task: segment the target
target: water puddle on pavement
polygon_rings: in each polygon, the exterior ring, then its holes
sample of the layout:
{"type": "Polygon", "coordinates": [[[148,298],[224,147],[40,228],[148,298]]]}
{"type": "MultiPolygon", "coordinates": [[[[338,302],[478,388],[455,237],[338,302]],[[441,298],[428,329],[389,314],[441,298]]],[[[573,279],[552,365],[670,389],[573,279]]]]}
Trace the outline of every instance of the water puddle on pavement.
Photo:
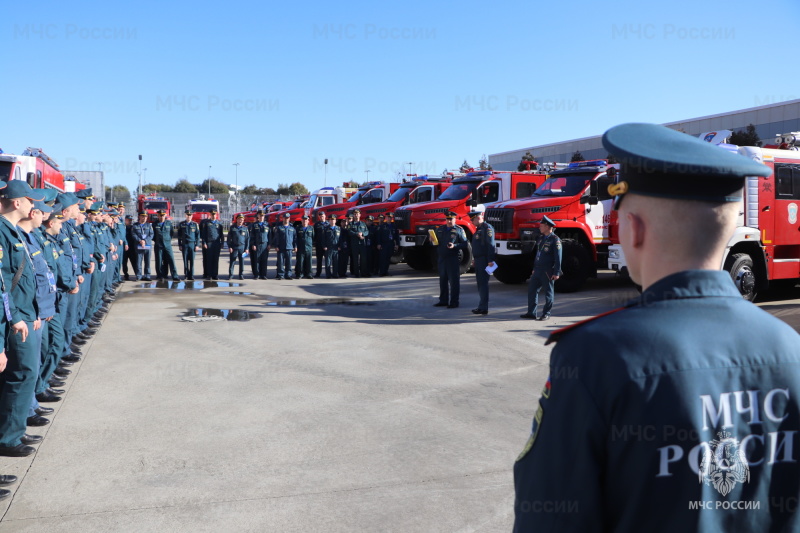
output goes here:
{"type": "Polygon", "coordinates": [[[236,295],[253,295],[255,294],[251,292],[231,291],[222,291],[221,294],[236,295]]]}
{"type": "Polygon", "coordinates": [[[248,321],[248,320],[262,317],[261,313],[255,312],[231,309],[197,308],[187,309],[187,312],[181,317],[181,321],[194,322],[219,321],[227,320],[228,321],[248,321]]]}
{"type": "Polygon", "coordinates": [[[270,306],[288,307],[309,306],[339,305],[356,306],[371,306],[376,304],[373,302],[362,302],[354,301],[350,298],[321,298],[317,299],[307,298],[299,298],[295,299],[280,297],[267,296],[267,301],[265,305],[270,306]]]}
{"type": "Polygon", "coordinates": [[[174,290],[201,290],[205,288],[230,288],[243,286],[239,283],[235,283],[216,281],[168,281],[156,282],[154,281],[141,283],[134,288],[140,289],[149,289],[164,288],[174,290]]]}

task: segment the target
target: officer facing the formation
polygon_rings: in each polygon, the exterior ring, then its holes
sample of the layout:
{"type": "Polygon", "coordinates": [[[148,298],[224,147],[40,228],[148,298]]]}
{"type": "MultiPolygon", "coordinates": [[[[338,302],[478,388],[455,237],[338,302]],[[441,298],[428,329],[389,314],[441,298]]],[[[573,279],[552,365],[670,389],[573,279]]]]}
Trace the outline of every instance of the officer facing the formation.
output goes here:
{"type": "Polygon", "coordinates": [[[192,211],[185,211],[186,218],[178,225],[178,240],[179,250],[181,251],[184,265],[184,272],[186,280],[194,280],[193,270],[194,266],[195,253],[198,247],[200,237],[198,224],[192,220],[192,211]]]}
{"type": "Polygon", "coordinates": [[[277,252],[276,271],[276,279],[291,279],[291,254],[297,251],[297,242],[295,229],[290,223],[290,215],[288,212],[283,214],[283,224],[275,227],[273,231],[272,245],[276,248],[277,252]]]}
{"type": "Polygon", "coordinates": [[[770,176],[771,170],[762,164],[680,132],[655,124],[626,124],[609,129],[603,137],[603,147],[622,164],[617,183],[608,188],[617,203],[620,240],[632,279],[643,287],[641,295],[623,307],[552,333],[547,343],[557,342],[550,359],[550,374],[540,397],[531,434],[514,466],[516,531],[639,532],[799,531],[800,518],[795,505],[800,477],[796,434],[800,428],[800,337],[791,327],[741,298],[728,273],[719,270],[727,243],[737,226],[745,177],[770,176]]]}
{"type": "Polygon", "coordinates": [[[313,248],[315,237],[314,228],[309,225],[309,217],[305,214],[302,218],[302,225],[297,231],[297,245],[296,272],[298,276],[304,279],[313,279],[311,273],[311,264],[313,248]]]}
{"type": "Polygon", "coordinates": [[[138,222],[132,226],[132,234],[136,242],[138,255],[136,280],[151,281],[150,274],[150,254],[154,233],[152,225],[147,220],[147,213],[143,211],[138,213],[138,222]]]}
{"type": "Polygon", "coordinates": [[[349,244],[352,261],[352,268],[353,272],[356,277],[369,277],[370,267],[367,260],[367,239],[369,235],[369,231],[365,222],[361,221],[361,213],[358,208],[352,211],[353,220],[348,227],[349,244]]]}
{"type": "Polygon", "coordinates": [[[236,224],[230,227],[227,236],[227,245],[230,256],[229,271],[228,279],[233,279],[233,271],[235,262],[238,260],[238,279],[243,280],[244,257],[249,247],[249,230],[244,224],[244,216],[240,213],[236,219],[236,224]]]}
{"type": "Polygon", "coordinates": [[[322,274],[322,269],[323,265],[327,265],[327,253],[325,243],[325,232],[329,225],[326,219],[326,214],[324,211],[320,211],[317,216],[318,220],[314,224],[314,244],[316,256],[316,277],[320,278],[322,274]]]}
{"type": "Polygon", "coordinates": [[[489,280],[491,276],[485,268],[495,266],[495,247],[494,228],[484,221],[485,211],[485,204],[479,204],[469,213],[476,228],[472,241],[472,249],[476,279],[479,295],[479,303],[477,308],[473,309],[471,313],[483,315],[488,314],[489,289],[489,280]]]}
{"type": "Polygon", "coordinates": [[[548,217],[544,215],[539,224],[540,234],[536,243],[537,250],[528,289],[528,305],[527,312],[519,317],[527,319],[537,319],[537,312],[539,292],[543,287],[545,290],[545,303],[542,314],[537,320],[545,321],[549,319],[554,299],[554,283],[561,275],[562,246],[560,238],[552,231],[557,225],[548,217]]]}
{"type": "Polygon", "coordinates": [[[265,216],[263,210],[259,209],[256,214],[256,221],[252,223],[249,228],[250,235],[251,265],[254,279],[267,280],[267,267],[269,254],[270,236],[270,229],[268,223],[264,221],[265,216]]]}
{"type": "Polygon", "coordinates": [[[155,265],[158,280],[167,280],[171,272],[173,281],[179,281],[172,248],[172,242],[173,226],[171,221],[166,219],[166,212],[162,210],[157,211],[158,221],[153,224],[154,234],[155,265]]]}
{"type": "Polygon", "coordinates": [[[217,218],[218,214],[216,210],[212,210],[211,215],[211,220],[206,220],[201,226],[201,239],[203,251],[203,279],[218,280],[219,259],[224,238],[222,224],[217,218]]]}
{"type": "Polygon", "coordinates": [[[330,222],[325,226],[323,240],[324,238],[325,267],[327,279],[338,278],[339,259],[338,254],[338,250],[341,233],[341,229],[337,224],[337,216],[332,213],[330,222]]]}
{"type": "Polygon", "coordinates": [[[459,252],[466,249],[470,245],[463,229],[456,224],[457,213],[450,211],[446,215],[446,224],[436,228],[435,232],[438,257],[438,267],[440,290],[439,301],[433,306],[440,307],[455,308],[459,307],[460,287],[460,261],[459,252]]]}

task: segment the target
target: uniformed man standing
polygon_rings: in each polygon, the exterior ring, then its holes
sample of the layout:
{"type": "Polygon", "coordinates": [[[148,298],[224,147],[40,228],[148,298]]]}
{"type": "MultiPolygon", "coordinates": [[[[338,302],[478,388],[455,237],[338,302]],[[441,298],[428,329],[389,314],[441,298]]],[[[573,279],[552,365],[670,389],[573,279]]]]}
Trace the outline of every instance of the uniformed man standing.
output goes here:
{"type": "Polygon", "coordinates": [[[133,224],[133,215],[125,215],[125,239],[123,265],[124,280],[129,280],[129,263],[135,279],[138,279],[137,268],[138,270],[138,263],[137,244],[132,232],[133,224]]]}
{"type": "Polygon", "coordinates": [[[394,252],[396,244],[394,237],[395,237],[392,227],[386,220],[385,215],[381,214],[379,217],[379,223],[377,227],[377,235],[375,239],[376,243],[376,253],[378,256],[378,270],[377,272],[379,276],[387,276],[392,256],[394,252]]]}
{"type": "Polygon", "coordinates": [[[221,222],[218,219],[218,214],[215,210],[211,212],[211,219],[204,222],[201,226],[201,239],[203,251],[203,255],[204,279],[218,280],[219,258],[221,251],[224,236],[221,222]]]}
{"type": "Polygon", "coordinates": [[[353,221],[349,224],[348,229],[349,243],[352,263],[352,271],[356,277],[369,277],[369,271],[370,267],[367,260],[367,239],[369,236],[369,231],[365,222],[361,221],[361,213],[359,209],[354,209],[352,213],[353,221]]]}
{"type": "Polygon", "coordinates": [[[288,212],[283,215],[283,224],[275,227],[273,231],[272,245],[276,248],[277,252],[276,275],[276,280],[285,279],[291,279],[291,254],[297,251],[296,229],[290,224],[290,215],[288,212]]]}
{"type": "Polygon", "coordinates": [[[339,221],[340,229],[340,233],[339,244],[337,248],[338,252],[338,278],[346,278],[347,276],[348,263],[350,262],[349,233],[348,227],[350,215],[348,215],[339,221]]]}
{"type": "Polygon", "coordinates": [[[160,209],[157,213],[158,221],[153,224],[154,236],[155,264],[158,280],[162,279],[167,280],[171,273],[173,281],[179,281],[172,248],[172,242],[173,226],[171,221],[166,219],[166,211],[160,209]]]}
{"type": "Polygon", "coordinates": [[[545,216],[541,219],[539,227],[541,233],[537,239],[537,250],[533,269],[528,288],[528,305],[527,312],[519,317],[529,319],[536,319],[544,321],[549,319],[554,299],[554,283],[561,275],[562,244],[559,238],[552,230],[557,226],[549,217],[545,216]],[[545,288],[545,303],[541,317],[537,317],[538,298],[541,288],[545,288]]]}
{"type": "Polygon", "coordinates": [[[143,211],[138,213],[138,222],[132,227],[132,234],[137,244],[137,252],[138,256],[137,263],[137,280],[151,281],[150,274],[150,252],[152,248],[152,241],[154,234],[152,224],[147,221],[147,213],[143,211]]]}
{"type": "Polygon", "coordinates": [[[335,214],[331,214],[331,219],[325,228],[325,233],[323,237],[324,241],[325,264],[326,276],[327,279],[338,278],[339,260],[339,255],[338,251],[341,232],[341,228],[337,224],[337,218],[335,214]]]}
{"type": "Polygon", "coordinates": [[[227,245],[230,256],[229,271],[228,279],[233,279],[234,264],[238,260],[239,269],[238,279],[243,280],[244,256],[249,248],[249,230],[244,224],[244,216],[240,213],[236,219],[236,224],[230,227],[227,236],[227,245]]]}
{"type": "Polygon", "coordinates": [[[16,224],[31,211],[34,201],[43,200],[44,196],[37,196],[25,181],[11,180],[0,193],[0,247],[3,251],[1,267],[5,316],[11,329],[7,333],[5,354],[7,358],[5,369],[0,375],[0,456],[26,456],[36,452],[33,447],[23,444],[21,440],[26,431],[28,414],[38,376],[35,371],[40,355],[38,347],[29,336],[39,327],[38,312],[35,301],[36,285],[33,267],[16,224]]]}
{"type": "Polygon", "coordinates": [[[302,218],[302,226],[297,231],[297,247],[296,268],[297,276],[306,279],[312,279],[311,270],[311,264],[315,235],[314,229],[309,223],[309,217],[305,214],[302,218]]]}
{"type": "Polygon", "coordinates": [[[469,213],[476,228],[476,231],[472,239],[472,248],[475,272],[479,296],[479,306],[471,311],[475,314],[488,315],[489,287],[490,275],[485,268],[495,266],[495,245],[494,228],[484,221],[485,211],[485,204],[479,204],[469,213]]]}
{"type": "Polygon", "coordinates": [[[316,256],[316,277],[320,278],[322,274],[322,269],[323,265],[327,265],[327,255],[325,243],[325,232],[329,224],[326,220],[326,213],[323,211],[319,211],[317,217],[318,219],[313,226],[314,232],[314,244],[316,256]]]}
{"type": "Polygon", "coordinates": [[[457,213],[450,211],[446,214],[446,224],[436,228],[435,232],[437,240],[438,266],[440,289],[439,301],[433,306],[440,307],[455,308],[459,307],[460,289],[460,262],[459,251],[467,249],[469,243],[463,229],[456,224],[457,213]]]}
{"type": "Polygon", "coordinates": [[[529,438],[514,466],[516,531],[600,532],[724,532],[800,531],[800,516],[796,508],[800,478],[797,439],[800,423],[800,337],[791,327],[741,298],[729,274],[720,270],[727,243],[737,227],[745,179],[768,186],[771,168],[678,131],[654,124],[626,124],[609,129],[603,137],[603,147],[622,164],[617,183],[608,187],[618,209],[619,237],[631,278],[642,287],[642,294],[622,307],[552,333],[547,344],[556,342],[529,438]]]}
{"type": "Polygon", "coordinates": [[[270,228],[265,219],[264,211],[259,209],[256,214],[256,221],[251,224],[249,228],[250,233],[251,265],[254,279],[266,280],[269,253],[270,237],[270,228]]]}
{"type": "Polygon", "coordinates": [[[198,247],[200,238],[200,233],[198,224],[192,220],[192,211],[185,211],[186,218],[178,225],[178,244],[183,258],[185,279],[192,282],[194,279],[193,271],[194,267],[195,253],[198,247]]]}

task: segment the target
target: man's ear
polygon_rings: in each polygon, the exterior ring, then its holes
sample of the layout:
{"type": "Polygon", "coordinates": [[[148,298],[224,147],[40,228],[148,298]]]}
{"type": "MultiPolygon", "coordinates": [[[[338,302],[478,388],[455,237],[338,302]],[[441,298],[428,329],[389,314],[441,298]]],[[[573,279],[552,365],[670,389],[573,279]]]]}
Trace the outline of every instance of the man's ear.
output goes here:
{"type": "Polygon", "coordinates": [[[631,236],[632,245],[637,248],[641,248],[645,241],[647,228],[645,220],[642,217],[635,213],[627,213],[626,217],[628,219],[631,236]]]}

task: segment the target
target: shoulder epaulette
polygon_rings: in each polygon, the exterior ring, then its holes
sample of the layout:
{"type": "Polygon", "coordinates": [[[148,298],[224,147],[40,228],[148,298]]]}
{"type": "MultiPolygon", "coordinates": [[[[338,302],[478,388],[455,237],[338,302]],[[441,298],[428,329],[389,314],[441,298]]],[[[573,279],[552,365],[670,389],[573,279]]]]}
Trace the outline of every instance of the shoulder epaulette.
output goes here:
{"type": "Polygon", "coordinates": [[[620,307],[606,312],[570,325],[559,329],[552,332],[548,338],[545,344],[546,345],[559,341],[562,336],[586,324],[594,321],[598,319],[618,312],[627,308],[625,307],[620,307]]]}

